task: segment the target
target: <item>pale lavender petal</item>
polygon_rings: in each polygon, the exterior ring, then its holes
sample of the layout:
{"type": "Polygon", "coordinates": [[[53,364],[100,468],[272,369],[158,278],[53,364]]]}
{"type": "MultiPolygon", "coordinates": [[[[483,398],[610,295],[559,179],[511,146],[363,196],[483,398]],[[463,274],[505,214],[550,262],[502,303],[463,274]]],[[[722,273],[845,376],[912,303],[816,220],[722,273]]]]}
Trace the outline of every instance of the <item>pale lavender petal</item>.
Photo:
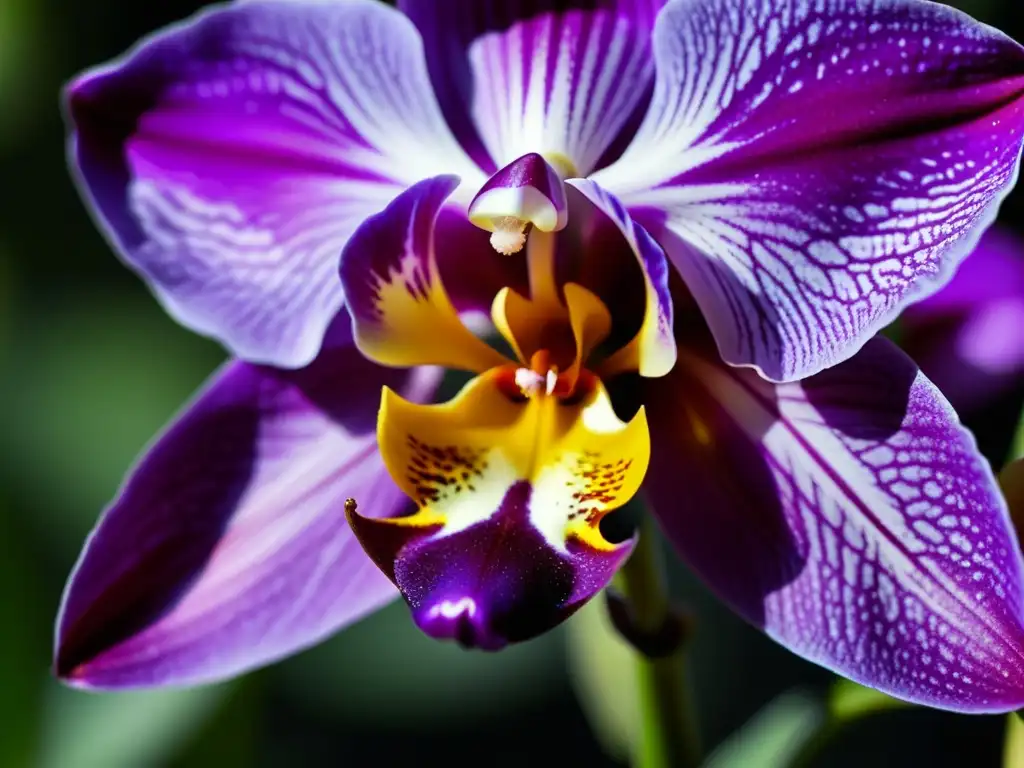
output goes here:
{"type": "Polygon", "coordinates": [[[492,171],[530,152],[540,152],[550,159],[558,155],[572,165],[573,175],[587,175],[625,129],[632,129],[631,118],[648,101],[653,77],[650,37],[657,13],[666,0],[461,0],[399,0],[399,7],[411,17],[423,35],[430,75],[452,129],[477,162],[492,171]]]}
{"type": "Polygon", "coordinates": [[[948,7],[918,0],[831,0],[827,6],[794,0],[673,0],[662,12],[653,37],[659,75],[650,111],[631,146],[617,163],[593,178],[620,197],[667,250],[703,309],[724,358],[731,364],[753,366],[772,380],[795,380],[847,359],[906,305],[941,287],[990,221],[1017,174],[1024,123],[1024,50],[1012,40],[948,7]]]}
{"type": "Polygon", "coordinates": [[[121,60],[81,76],[68,88],[68,109],[74,131],[70,151],[83,192],[122,258],[145,278],[170,313],[188,327],[219,339],[240,358],[295,368],[309,362],[319,349],[325,328],[344,301],[336,273],[338,255],[354,228],[411,183],[439,173],[459,173],[476,189],[484,179],[450,134],[431,90],[418,32],[402,14],[372,0],[331,3],[262,0],[214,8],[142,42],[121,60]]]}
{"type": "Polygon", "coordinates": [[[57,629],[56,672],[72,686],[103,689],[195,684],[225,679],[303,649],[399,596],[362,550],[345,521],[344,498],[372,499],[375,514],[395,515],[409,503],[390,478],[378,454],[374,429],[382,385],[399,386],[407,396],[422,402],[433,395],[440,375],[429,368],[409,373],[374,367],[351,346],[325,353],[306,369],[285,372],[238,362],[229,363],[145,455],[90,538],[67,587],[57,629]]]}
{"type": "Polygon", "coordinates": [[[739,613],[796,653],[857,681],[913,702],[965,712],[1009,711],[1024,706],[1024,572],[1019,545],[990,470],[947,402],[894,345],[881,338],[869,342],[855,358],[799,384],[772,385],[751,371],[723,365],[709,343],[681,348],[680,363],[669,377],[649,381],[648,411],[652,433],[652,464],[645,484],[665,531],[688,562],[739,613]]]}

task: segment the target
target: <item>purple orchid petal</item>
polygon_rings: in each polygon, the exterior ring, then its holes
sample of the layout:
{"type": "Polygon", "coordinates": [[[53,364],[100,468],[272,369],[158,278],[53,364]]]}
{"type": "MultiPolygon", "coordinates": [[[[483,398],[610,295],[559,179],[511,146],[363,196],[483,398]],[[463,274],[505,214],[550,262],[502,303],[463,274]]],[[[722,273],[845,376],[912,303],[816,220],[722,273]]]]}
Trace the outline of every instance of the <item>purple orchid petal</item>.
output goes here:
{"type": "Polygon", "coordinates": [[[576,179],[568,183],[581,193],[617,227],[634,253],[644,276],[646,306],[644,310],[644,321],[637,335],[632,342],[617,353],[606,365],[610,372],[622,369],[637,370],[643,377],[662,376],[668,373],[675,364],[677,355],[675,339],[673,335],[673,304],[669,289],[669,267],[664,251],[644,229],[635,223],[621,202],[590,180],[576,179]]]}
{"type": "Polygon", "coordinates": [[[900,319],[900,343],[961,414],[973,409],[1024,382],[1024,335],[1020,330],[1024,325],[1024,244],[1008,232],[990,229],[983,237],[972,255],[962,264],[949,284],[925,300],[906,309],[900,319]]]}
{"type": "Polygon", "coordinates": [[[906,308],[901,316],[901,323],[914,324],[936,318],[971,312],[996,302],[1021,298],[1024,294],[1024,240],[1007,228],[997,225],[984,233],[974,251],[957,269],[952,279],[942,289],[923,300],[906,308]]]}
{"type": "Polygon", "coordinates": [[[344,500],[348,495],[373,498],[378,515],[401,513],[409,502],[391,480],[376,449],[375,420],[382,385],[400,386],[406,396],[422,402],[433,395],[440,375],[429,368],[410,373],[377,368],[351,347],[326,352],[306,369],[284,372],[239,362],[229,363],[141,460],[91,536],[66,589],[57,631],[56,672],[75,687],[107,689],[193,684],[224,679],[298,651],[392,600],[398,594],[364,553],[344,520],[344,500]]]}
{"type": "Polygon", "coordinates": [[[852,679],[913,702],[964,712],[1008,711],[1024,706],[1024,613],[1021,550],[989,468],[947,402],[894,345],[878,337],[851,360],[798,384],[771,385],[753,372],[723,365],[707,342],[702,353],[689,345],[670,377],[648,381],[653,461],[645,484],[664,529],[684,557],[739,613],[796,653],[852,679]]]}
{"type": "MultiPolygon", "coordinates": [[[[400,367],[432,365],[479,372],[507,363],[505,358],[469,330],[462,322],[445,289],[435,251],[435,224],[441,209],[460,181],[455,176],[442,176],[422,181],[406,190],[380,213],[367,219],[353,235],[341,255],[340,274],[352,319],[355,342],[364,355],[380,364],[400,367]]],[[[441,249],[452,245],[440,242],[441,249]]]]}
{"type": "Polygon", "coordinates": [[[399,12],[368,0],[343,3],[249,2],[214,9],[146,40],[120,61],[80,76],[68,89],[68,108],[74,128],[71,150],[83,191],[120,254],[150,285],[170,313],[189,328],[217,338],[240,358],[290,367],[306,365],[319,350],[324,331],[344,300],[336,274],[337,257],[354,228],[412,182],[441,173],[460,173],[476,188],[484,179],[454,140],[432,94],[418,33],[399,12]]]}
{"type": "Polygon", "coordinates": [[[512,3],[489,0],[399,0],[399,7],[411,17],[423,36],[429,70],[443,110],[459,139],[482,168],[496,169],[530,152],[542,152],[549,160],[558,156],[572,166],[573,174],[584,175],[597,166],[603,154],[629,125],[635,113],[646,104],[654,74],[649,40],[662,0],[528,0],[512,3]]]}
{"type": "Polygon", "coordinates": [[[468,312],[489,324],[493,299],[502,288],[510,287],[524,295],[528,290],[528,266],[525,258],[510,258],[497,252],[489,243],[491,233],[476,226],[469,221],[464,212],[450,206],[441,210],[435,223],[434,241],[437,245],[435,256],[442,283],[453,305],[466,322],[468,312]]]}
{"type": "Polygon", "coordinates": [[[651,108],[632,145],[616,164],[594,175],[596,181],[620,196],[665,248],[701,305],[724,358],[731,364],[753,366],[771,380],[794,380],[847,359],[906,304],[936,290],[971,249],[1016,177],[1024,125],[1024,50],[1012,40],[948,7],[918,0],[838,0],[825,6],[796,0],[674,0],[662,12],[654,36],[658,78],[651,108]]]}

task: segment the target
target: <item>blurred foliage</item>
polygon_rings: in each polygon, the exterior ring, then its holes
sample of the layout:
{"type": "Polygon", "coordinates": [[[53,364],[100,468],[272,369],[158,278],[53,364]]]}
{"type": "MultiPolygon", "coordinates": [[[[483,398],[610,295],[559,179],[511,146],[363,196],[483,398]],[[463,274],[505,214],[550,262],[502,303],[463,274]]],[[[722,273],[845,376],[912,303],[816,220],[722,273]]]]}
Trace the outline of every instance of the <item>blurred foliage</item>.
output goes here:
{"type": "Polygon", "coordinates": [[[32,489],[32,503],[37,509],[30,523],[39,527],[40,536],[61,549],[63,558],[73,556],[103,506],[108,502],[141,448],[152,439],[172,414],[180,408],[224,356],[219,347],[179,328],[141,287],[129,293],[91,291],[84,295],[61,296],[48,306],[32,306],[22,313],[22,330],[13,341],[11,354],[19,363],[0,383],[0,395],[10,408],[11,429],[0,432],[0,447],[7,459],[0,470],[16,488],[32,489]]]}
{"type": "Polygon", "coordinates": [[[0,496],[0,603],[7,618],[4,631],[0,633],[0,760],[0,766],[27,766],[37,742],[36,729],[49,655],[48,608],[43,600],[31,554],[23,545],[24,537],[20,529],[20,520],[10,514],[6,501],[0,496]]]}
{"type": "Polygon", "coordinates": [[[638,695],[632,648],[614,629],[609,619],[603,593],[578,611],[566,624],[569,671],[571,681],[596,737],[607,752],[619,759],[625,759],[630,753],[639,733],[637,714],[638,695]]]}
{"type": "Polygon", "coordinates": [[[1003,768],[1022,768],[1024,764],[1024,719],[1018,714],[1012,714],[1006,717],[1006,737],[1004,749],[1003,768]]]}
{"type": "Polygon", "coordinates": [[[888,710],[909,707],[908,703],[845,679],[838,679],[832,686],[828,699],[828,716],[836,721],[847,722],[858,718],[883,712],[888,710]]]}
{"type": "Polygon", "coordinates": [[[51,63],[49,58],[36,55],[40,34],[39,4],[33,0],[3,0],[0,4],[0,117],[0,153],[20,138],[40,112],[39,100],[54,101],[53,95],[38,87],[51,63]]]}
{"type": "Polygon", "coordinates": [[[416,629],[404,604],[395,603],[330,640],[281,665],[282,685],[303,700],[303,705],[331,711],[353,724],[390,718],[410,729],[434,730],[456,720],[470,727],[475,723],[537,705],[555,694],[564,665],[560,632],[549,633],[532,642],[512,646],[497,654],[467,653],[454,645],[435,642],[416,629]]]}
{"type": "Polygon", "coordinates": [[[788,768],[801,750],[824,724],[826,718],[820,699],[805,691],[791,691],[783,694],[767,705],[722,744],[707,760],[704,768],[747,768],[752,765],[761,768],[788,768]]]}
{"type": "Polygon", "coordinates": [[[114,695],[93,694],[72,690],[51,682],[47,687],[47,697],[39,755],[36,764],[41,768],[135,768],[164,764],[216,709],[227,691],[223,686],[184,690],[125,692],[114,695]]]}
{"type": "Polygon", "coordinates": [[[1019,539],[1024,541],[1024,452],[1019,458],[1009,463],[1000,473],[998,478],[1001,489],[1006,499],[1010,514],[1019,539]]]}

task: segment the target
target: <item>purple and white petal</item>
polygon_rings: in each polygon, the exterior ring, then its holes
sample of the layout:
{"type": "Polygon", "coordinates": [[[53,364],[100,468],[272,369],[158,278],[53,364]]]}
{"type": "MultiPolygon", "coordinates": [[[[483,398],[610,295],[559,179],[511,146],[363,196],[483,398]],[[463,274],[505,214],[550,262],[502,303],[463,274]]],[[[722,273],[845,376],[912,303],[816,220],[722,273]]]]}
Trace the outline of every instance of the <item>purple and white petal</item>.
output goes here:
{"type": "Polygon", "coordinates": [[[899,344],[917,363],[960,413],[976,408],[1012,389],[1024,385],[1024,306],[1024,244],[1007,230],[991,229],[983,236],[977,248],[959,268],[949,284],[925,300],[906,309],[899,318],[899,344]]]}
{"type": "Polygon", "coordinates": [[[709,343],[681,351],[679,364],[669,377],[647,382],[653,458],[645,486],[664,530],[692,567],[743,616],[796,653],[852,679],[909,701],[964,712],[1010,711],[1024,706],[1024,570],[1019,545],[989,467],[941,394],[894,345],[878,337],[852,359],[801,383],[772,385],[751,371],[720,363],[709,343]]]}
{"type": "MultiPolygon", "coordinates": [[[[451,247],[453,243],[435,242],[435,225],[442,208],[460,182],[455,176],[440,176],[417,183],[401,194],[382,211],[362,223],[341,254],[340,281],[347,297],[355,343],[366,357],[383,365],[402,367],[429,365],[480,372],[508,362],[500,353],[476,336],[464,325],[443,284],[435,249],[451,247]]],[[[470,258],[475,254],[471,251],[459,256],[470,258]]]]}
{"type": "Polygon", "coordinates": [[[481,166],[493,171],[532,151],[563,162],[564,176],[587,175],[624,131],[632,131],[640,110],[649,98],[653,74],[650,39],[654,21],[665,0],[529,0],[511,3],[495,0],[399,0],[398,6],[414,20],[423,37],[430,75],[443,110],[457,137],[481,166]]]}
{"type": "Polygon", "coordinates": [[[907,304],[939,289],[974,245],[1016,177],[1024,126],[1024,50],[1009,38],[946,6],[914,0],[830,0],[826,5],[790,0],[673,0],[662,12],[653,38],[659,78],[650,109],[632,145],[616,164],[594,175],[596,181],[619,196],[662,244],[697,298],[727,362],[754,367],[771,380],[794,380],[845,360],[907,304]]]}
{"type": "Polygon", "coordinates": [[[345,521],[345,497],[373,498],[377,515],[399,515],[409,502],[391,480],[376,449],[375,420],[382,385],[398,386],[406,396],[421,402],[433,396],[440,375],[429,368],[410,373],[378,368],[350,346],[324,354],[305,370],[284,371],[230,362],[142,458],[91,536],[66,589],[57,628],[55,670],[67,683],[81,688],[111,689],[198,684],[227,678],[303,649],[394,599],[399,594],[362,550],[345,521]]]}
{"type": "Polygon", "coordinates": [[[485,180],[451,135],[431,90],[419,34],[403,14],[371,0],[331,3],[255,0],[208,10],[141,43],[124,58],[79,77],[67,89],[68,111],[74,132],[70,152],[83,193],[121,256],[146,280],[171,314],[188,327],[221,340],[235,355],[250,361],[296,368],[309,363],[319,350],[325,329],[344,301],[336,273],[337,257],[354,228],[411,183],[441,173],[459,173],[473,191],[485,180]]]}
{"type": "Polygon", "coordinates": [[[645,296],[644,320],[639,331],[632,341],[612,356],[604,365],[601,371],[637,370],[642,376],[651,377],[662,376],[668,373],[676,362],[676,345],[673,333],[673,304],[669,289],[669,268],[665,253],[655,240],[635,222],[620,201],[591,180],[578,179],[568,182],[617,227],[634,253],[644,278],[645,296]]]}
{"type": "Polygon", "coordinates": [[[939,291],[925,299],[906,308],[900,318],[902,323],[911,325],[928,320],[971,313],[979,309],[1001,301],[1019,299],[1024,295],[1024,239],[1007,227],[997,224],[983,234],[973,252],[958,268],[953,278],[939,291]]]}

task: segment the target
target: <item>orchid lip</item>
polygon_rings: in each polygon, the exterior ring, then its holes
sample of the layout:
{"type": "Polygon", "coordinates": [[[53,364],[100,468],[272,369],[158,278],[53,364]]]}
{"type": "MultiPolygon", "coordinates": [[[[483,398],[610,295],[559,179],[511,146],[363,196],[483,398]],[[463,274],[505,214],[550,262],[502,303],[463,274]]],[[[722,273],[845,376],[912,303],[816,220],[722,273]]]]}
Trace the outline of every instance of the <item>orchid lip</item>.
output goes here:
{"type": "Polygon", "coordinates": [[[438,526],[417,523],[415,517],[384,521],[360,517],[352,507],[348,515],[354,531],[374,558],[387,564],[385,569],[409,604],[414,620],[423,632],[434,639],[453,641],[466,648],[495,652],[512,643],[528,640],[558,625],[605,585],[633,548],[630,541],[598,551],[577,540],[562,551],[551,546],[544,533],[531,522],[531,505],[537,492],[528,482],[520,481],[506,489],[493,516],[446,536],[438,526]]]}
{"type": "Polygon", "coordinates": [[[356,514],[354,502],[347,510],[350,526],[366,552],[399,589],[424,633],[474,648],[496,650],[509,643],[528,639],[558,624],[607,583],[632,547],[606,542],[598,526],[603,516],[632,497],[640,486],[649,458],[646,422],[642,410],[628,424],[619,420],[599,379],[584,370],[569,380],[552,372],[542,351],[535,355],[530,368],[518,368],[511,363],[476,377],[451,402],[429,406],[414,405],[385,389],[377,424],[382,460],[397,484],[418,506],[416,514],[394,519],[372,519],[356,514]],[[524,371],[538,380],[525,381],[524,371]]]}
{"type": "Polygon", "coordinates": [[[445,599],[433,604],[426,610],[417,611],[414,615],[414,619],[423,632],[434,639],[445,640],[453,640],[463,647],[494,651],[500,650],[508,644],[506,639],[495,633],[480,618],[482,612],[473,597],[460,597],[462,598],[445,599]]]}

